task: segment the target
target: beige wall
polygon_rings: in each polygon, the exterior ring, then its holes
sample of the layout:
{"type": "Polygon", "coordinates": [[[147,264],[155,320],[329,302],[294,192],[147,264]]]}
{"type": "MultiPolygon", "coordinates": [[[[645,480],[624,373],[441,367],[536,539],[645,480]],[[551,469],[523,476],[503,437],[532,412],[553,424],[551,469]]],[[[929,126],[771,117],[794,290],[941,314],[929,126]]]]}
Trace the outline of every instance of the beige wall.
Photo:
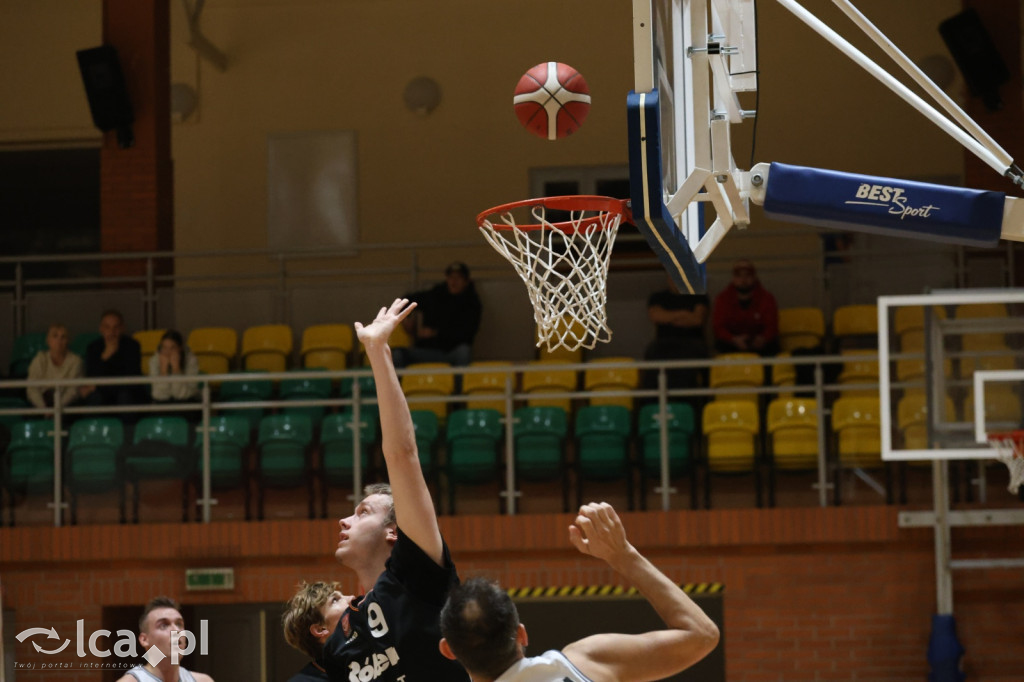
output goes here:
{"type": "MultiPolygon", "coordinates": [[[[527,196],[529,168],[626,163],[625,97],[632,84],[631,4],[625,0],[379,0],[208,0],[201,22],[206,35],[230,57],[225,73],[198,59],[188,46],[182,3],[172,2],[172,81],[189,83],[200,93],[197,113],[173,127],[176,239],[179,251],[266,246],[267,137],[270,133],[351,129],[358,132],[359,239],[364,243],[475,240],[474,215],[485,207],[527,196]],[[571,63],[587,77],[595,105],[580,132],[558,143],[535,139],[519,128],[511,107],[511,91],[524,69],[549,58],[571,63]],[[401,98],[404,85],[416,75],[430,75],[442,85],[443,104],[424,118],[406,111],[401,98]]],[[[962,176],[961,149],[777,4],[761,0],[760,15],[761,96],[756,158],[901,177],[962,176]]],[[[0,144],[72,139],[99,140],[91,125],[73,51],[100,43],[100,0],[0,0],[0,144]]],[[[861,0],[856,4],[913,58],[946,51],[937,31],[938,22],[960,10],[959,0],[861,0]]],[[[712,260],[713,269],[738,255],[810,254],[818,247],[814,230],[803,228],[788,238],[756,238],[756,230],[775,227],[757,211],[749,236],[731,236],[712,260]]],[[[809,0],[804,3],[888,67],[888,62],[827,0],[809,0]]],[[[260,259],[217,264],[195,260],[178,262],[178,273],[252,269],[269,265],[260,259]]],[[[502,270],[486,248],[427,253],[427,271],[456,254],[502,270]]],[[[748,166],[752,123],[734,129],[735,156],[740,167],[748,166]]],[[[360,266],[396,266],[396,256],[381,250],[359,254],[360,266]]],[[[349,263],[342,258],[316,267],[349,263]]],[[[397,265],[412,261],[403,252],[397,265]]]]}

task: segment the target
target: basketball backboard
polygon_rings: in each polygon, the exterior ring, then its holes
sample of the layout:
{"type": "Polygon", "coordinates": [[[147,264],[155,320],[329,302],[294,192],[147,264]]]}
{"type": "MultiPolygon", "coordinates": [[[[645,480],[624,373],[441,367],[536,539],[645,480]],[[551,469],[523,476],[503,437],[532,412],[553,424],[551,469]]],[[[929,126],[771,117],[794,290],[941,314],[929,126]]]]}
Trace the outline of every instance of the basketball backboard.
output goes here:
{"type": "Polygon", "coordinates": [[[732,224],[744,224],[748,213],[732,176],[735,167],[730,151],[729,126],[741,122],[748,113],[741,109],[736,92],[757,90],[754,0],[634,0],[634,90],[628,97],[631,192],[632,212],[636,223],[682,292],[704,292],[703,262],[732,224]],[[705,230],[700,201],[712,201],[718,216],[711,232],[722,231],[700,249],[705,230]]]}
{"type": "Polygon", "coordinates": [[[995,457],[987,438],[992,434],[1020,429],[1024,423],[1024,369],[1024,316],[1024,289],[978,289],[972,290],[938,291],[928,295],[878,297],[878,343],[882,460],[988,459],[995,457]]]}

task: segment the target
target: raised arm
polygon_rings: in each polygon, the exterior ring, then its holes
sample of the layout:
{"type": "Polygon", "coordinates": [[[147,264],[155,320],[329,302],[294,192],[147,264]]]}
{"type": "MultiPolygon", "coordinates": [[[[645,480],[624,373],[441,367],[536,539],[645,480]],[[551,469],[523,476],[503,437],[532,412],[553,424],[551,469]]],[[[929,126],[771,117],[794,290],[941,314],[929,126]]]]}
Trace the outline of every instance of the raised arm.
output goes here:
{"type": "Polygon", "coordinates": [[[606,503],[591,503],[581,508],[574,524],[569,529],[570,539],[580,552],[600,558],[635,586],[649,601],[668,628],[637,635],[615,634],[600,634],[585,638],[565,647],[562,652],[587,676],[595,682],[608,682],[627,679],[639,682],[663,679],[690,667],[711,652],[719,642],[719,630],[713,621],[675,584],[657,569],[628,542],[621,521],[613,508],[606,503]]]}
{"type": "Polygon", "coordinates": [[[382,308],[373,322],[365,327],[359,321],[354,324],[359,339],[364,345],[375,379],[382,431],[382,447],[393,495],[397,523],[405,535],[415,542],[424,552],[440,565],[442,561],[442,541],[432,500],[419,461],[414,428],[408,405],[395,370],[387,341],[393,331],[414,309],[416,304],[404,299],[397,299],[388,307],[382,308]]]}

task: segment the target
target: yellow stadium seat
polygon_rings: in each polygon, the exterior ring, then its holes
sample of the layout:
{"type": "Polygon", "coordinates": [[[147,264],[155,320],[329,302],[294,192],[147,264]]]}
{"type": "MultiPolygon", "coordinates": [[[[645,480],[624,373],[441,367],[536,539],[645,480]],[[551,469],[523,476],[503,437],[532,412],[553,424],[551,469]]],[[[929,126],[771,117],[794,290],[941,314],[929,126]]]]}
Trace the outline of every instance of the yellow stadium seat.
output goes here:
{"type": "MultiPolygon", "coordinates": [[[[857,356],[868,356],[877,354],[875,350],[844,350],[840,352],[844,359],[842,369],[838,379],[839,384],[877,384],[879,375],[877,359],[863,359],[857,356]]],[[[844,389],[840,394],[844,396],[877,395],[877,389],[844,389]]]]}
{"type": "Polygon", "coordinates": [[[876,335],[878,330],[877,323],[877,305],[848,305],[837,308],[833,316],[833,334],[838,337],[869,335],[876,335]]]}
{"type": "MultiPolygon", "coordinates": [[[[971,319],[981,320],[999,318],[1006,318],[1008,314],[1006,306],[1001,303],[985,303],[981,304],[967,304],[957,306],[955,312],[956,320],[971,319]]],[[[1000,350],[1007,348],[1005,336],[1002,332],[988,333],[964,333],[961,339],[962,348],[969,351],[1000,350]]]]}
{"type": "Polygon", "coordinates": [[[561,370],[551,369],[550,366],[564,364],[560,361],[542,360],[536,360],[528,363],[528,368],[522,372],[522,392],[533,394],[527,401],[529,407],[559,407],[568,413],[571,409],[572,402],[570,398],[546,398],[541,396],[546,393],[561,393],[577,391],[577,372],[570,370],[561,370]]]}
{"type": "Polygon", "coordinates": [[[463,375],[462,386],[462,392],[467,396],[466,409],[493,409],[504,415],[506,406],[504,397],[507,378],[512,377],[512,390],[515,391],[515,375],[514,368],[506,362],[500,361],[476,361],[470,363],[469,368],[492,368],[494,371],[482,372],[468,372],[463,375]],[[478,396],[489,396],[486,400],[478,396]]]}
{"type": "MultiPolygon", "coordinates": [[[[926,371],[925,361],[922,359],[909,358],[896,361],[896,376],[898,381],[905,382],[915,381],[924,379],[926,371]]],[[[947,379],[952,377],[952,360],[947,358],[944,362],[945,371],[944,374],[947,379]]]]}
{"type": "Polygon", "coordinates": [[[140,344],[141,359],[141,369],[143,375],[148,375],[150,357],[157,352],[162,338],[166,330],[164,329],[159,329],[155,330],[143,330],[132,333],[132,337],[140,344]]]}
{"type": "MultiPolygon", "coordinates": [[[[713,389],[724,388],[751,387],[755,388],[760,387],[764,384],[764,365],[756,364],[733,364],[729,365],[713,365],[710,369],[709,385],[713,389]]],[[[747,394],[728,393],[720,396],[716,395],[715,400],[750,400],[756,402],[759,395],[755,393],[747,394]]],[[[758,355],[753,353],[731,353],[717,356],[715,360],[736,360],[749,359],[756,360],[760,359],[758,355]]]]}
{"type": "MultiPolygon", "coordinates": [[[[1019,428],[1023,417],[1021,401],[1011,384],[990,383],[985,385],[985,419],[987,424],[1004,424],[1006,429],[1019,428]]],[[[973,387],[968,389],[964,402],[964,420],[973,423],[975,414],[973,387]]],[[[1001,426],[998,430],[1005,430],[1001,426]]]]}
{"type": "Polygon", "coordinates": [[[234,329],[225,327],[194,328],[189,334],[187,343],[192,353],[196,355],[201,372],[208,374],[223,374],[229,372],[232,361],[237,354],[238,336],[234,329]]]}
{"type": "MultiPolygon", "coordinates": [[[[403,374],[401,381],[403,391],[408,398],[448,396],[454,394],[454,373],[437,371],[423,374],[403,374]]],[[[411,409],[428,410],[434,412],[437,416],[440,423],[444,424],[447,418],[448,410],[448,402],[418,402],[410,400],[411,409]]],[[[446,370],[452,367],[447,363],[415,363],[410,365],[405,369],[414,370],[446,370]]]]}
{"type": "MultiPolygon", "coordinates": [[[[901,337],[908,332],[919,331],[923,331],[925,327],[925,312],[923,306],[901,306],[896,308],[893,321],[893,331],[901,337]]],[[[933,315],[940,319],[946,319],[947,315],[945,309],[940,307],[932,307],[933,315]]]]}
{"type": "Polygon", "coordinates": [[[293,336],[291,328],[287,325],[278,324],[249,327],[243,332],[242,343],[242,356],[245,369],[249,371],[260,370],[271,372],[282,372],[287,370],[291,353],[293,349],[293,336]]]}
{"type": "MultiPolygon", "coordinates": [[[[926,397],[923,391],[908,392],[897,404],[897,427],[902,435],[903,449],[923,450],[929,448],[927,435],[928,429],[927,406],[926,397]]],[[[955,407],[953,401],[947,396],[945,400],[946,421],[955,421],[955,407]]],[[[923,460],[914,460],[909,463],[915,465],[931,465],[931,461],[923,460]]]]}
{"type": "Polygon", "coordinates": [[[984,355],[973,357],[959,357],[959,373],[961,378],[970,379],[976,371],[981,371],[1012,370],[1017,368],[1015,358],[1010,355],[984,355]]]}
{"type": "MultiPolygon", "coordinates": [[[[596,393],[618,391],[628,391],[635,390],[639,384],[639,370],[635,367],[603,367],[599,365],[611,363],[635,362],[634,358],[624,357],[610,357],[592,361],[584,372],[584,386],[585,390],[596,393]]],[[[620,405],[632,411],[634,401],[632,396],[605,396],[595,395],[590,398],[590,405],[620,405]]]]}
{"type": "MultiPolygon", "coordinates": [[[[797,366],[789,363],[780,365],[773,365],[771,372],[771,380],[772,386],[797,386],[797,366]]],[[[778,354],[774,357],[792,357],[791,353],[787,351],[778,354]]],[[[787,396],[784,392],[777,395],[787,396]]]]}
{"type": "Polygon", "coordinates": [[[767,430],[771,437],[772,464],[776,470],[804,470],[817,468],[818,462],[818,427],[817,402],[813,399],[776,399],[769,404],[767,415],[767,430]]]}
{"type": "Polygon", "coordinates": [[[810,307],[780,309],[778,320],[780,348],[784,351],[790,351],[800,348],[812,348],[820,345],[825,334],[825,325],[824,316],[820,308],[810,307]]]}
{"type": "Polygon", "coordinates": [[[324,368],[335,371],[346,370],[353,345],[353,330],[348,324],[323,324],[307,327],[303,332],[300,352],[302,359],[302,365],[306,368],[324,368]]]}
{"type": "Polygon", "coordinates": [[[730,472],[749,471],[754,469],[756,453],[756,439],[759,432],[759,421],[756,403],[748,400],[719,400],[707,404],[704,409],[703,418],[703,429],[707,444],[707,453],[708,468],[712,471],[730,472]]]}
{"type": "Polygon", "coordinates": [[[836,400],[832,408],[832,426],[838,438],[839,465],[866,468],[877,468],[882,466],[881,453],[881,437],[879,415],[879,399],[875,397],[842,397],[836,400]]]}

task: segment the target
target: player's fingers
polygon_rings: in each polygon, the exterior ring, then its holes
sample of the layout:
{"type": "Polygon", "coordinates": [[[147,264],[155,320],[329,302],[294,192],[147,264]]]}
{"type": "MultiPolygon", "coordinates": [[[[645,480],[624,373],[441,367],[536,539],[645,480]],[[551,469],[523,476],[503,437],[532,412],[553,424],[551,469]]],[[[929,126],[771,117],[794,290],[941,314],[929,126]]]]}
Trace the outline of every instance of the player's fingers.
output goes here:
{"type": "Polygon", "coordinates": [[[582,553],[589,553],[588,541],[583,537],[579,528],[574,525],[569,525],[569,534],[570,542],[582,553]]]}
{"type": "Polygon", "coordinates": [[[416,308],[417,304],[415,301],[410,303],[405,299],[401,299],[401,303],[404,308],[400,310],[396,313],[397,319],[400,321],[406,317],[416,308]]]}
{"type": "Polygon", "coordinates": [[[361,322],[356,321],[355,323],[354,321],[354,327],[357,333],[363,329],[364,328],[361,322]]]}
{"type": "Polygon", "coordinates": [[[580,513],[576,518],[574,522],[575,526],[584,538],[589,538],[594,531],[594,525],[592,520],[587,513],[584,513],[584,508],[581,508],[580,513]]]}

